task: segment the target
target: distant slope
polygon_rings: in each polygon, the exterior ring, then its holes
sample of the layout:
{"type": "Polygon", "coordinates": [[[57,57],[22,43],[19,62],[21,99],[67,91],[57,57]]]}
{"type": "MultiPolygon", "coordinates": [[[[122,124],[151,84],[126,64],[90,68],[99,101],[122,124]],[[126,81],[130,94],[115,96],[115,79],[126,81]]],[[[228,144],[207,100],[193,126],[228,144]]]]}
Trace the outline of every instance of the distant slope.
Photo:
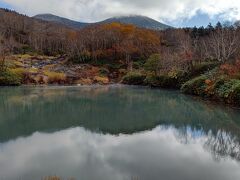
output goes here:
{"type": "Polygon", "coordinates": [[[134,16],[127,16],[115,17],[107,19],[99,23],[108,23],[117,22],[125,24],[132,24],[138,27],[143,28],[151,29],[156,30],[162,30],[166,29],[171,28],[171,27],[165,24],[159,22],[155,20],[145,16],[132,15],[134,16]]]}
{"type": "Polygon", "coordinates": [[[65,18],[57,16],[50,14],[40,14],[35,16],[34,17],[34,18],[46,21],[58,23],[72,28],[79,29],[83,28],[89,25],[100,24],[106,24],[110,23],[117,22],[125,24],[132,24],[138,27],[143,28],[151,29],[156,30],[162,30],[167,29],[172,27],[145,16],[136,16],[138,15],[131,16],[127,16],[115,17],[107,19],[106,20],[94,23],[84,23],[75,21],[65,18]]]}
{"type": "Polygon", "coordinates": [[[33,17],[34,18],[45,21],[58,23],[59,24],[64,25],[68,27],[75,28],[73,29],[78,29],[86,27],[86,26],[90,24],[86,23],[84,23],[75,21],[65,18],[57,16],[50,14],[40,14],[33,17]]]}

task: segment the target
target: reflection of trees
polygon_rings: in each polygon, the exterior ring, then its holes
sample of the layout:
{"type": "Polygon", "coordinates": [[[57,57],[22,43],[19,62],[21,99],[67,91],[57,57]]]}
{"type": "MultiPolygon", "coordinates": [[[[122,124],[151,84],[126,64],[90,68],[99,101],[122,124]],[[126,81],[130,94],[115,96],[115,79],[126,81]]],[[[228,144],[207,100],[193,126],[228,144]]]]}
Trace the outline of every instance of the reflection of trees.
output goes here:
{"type": "MultiPolygon", "coordinates": [[[[238,161],[240,161],[240,143],[239,134],[233,134],[232,132],[228,131],[228,132],[222,129],[220,129],[216,132],[214,132],[210,130],[208,131],[193,129],[189,126],[185,126],[181,127],[178,127],[176,130],[175,136],[181,143],[186,144],[194,143],[196,141],[203,141],[201,142],[196,142],[199,143],[203,143],[203,146],[206,150],[211,152],[215,160],[220,160],[223,158],[232,158],[238,161]]],[[[165,127],[165,129],[171,128],[171,126],[167,126],[169,127],[165,127]]]]}
{"type": "MultiPolygon", "coordinates": [[[[37,131],[42,131],[46,132],[80,126],[95,131],[114,134],[125,133],[129,134],[154,128],[158,125],[167,126],[173,126],[177,129],[182,132],[182,137],[187,137],[191,131],[206,134],[211,130],[212,136],[216,136],[221,128],[222,132],[230,133],[234,136],[239,137],[240,127],[240,112],[238,111],[193,100],[192,98],[182,95],[177,92],[133,87],[129,88],[115,87],[104,86],[106,87],[86,87],[84,88],[70,87],[24,88],[4,88],[0,90],[0,141],[5,141],[19,136],[28,135],[37,131]]],[[[193,138],[192,135],[186,139],[181,140],[186,143],[193,138]]]]}
{"type": "Polygon", "coordinates": [[[204,145],[204,146],[207,150],[211,151],[215,158],[218,160],[221,158],[231,157],[232,158],[236,160],[240,161],[240,144],[239,137],[237,137],[231,134],[221,130],[219,130],[215,135],[210,132],[209,133],[207,136],[207,140],[204,145]]]}

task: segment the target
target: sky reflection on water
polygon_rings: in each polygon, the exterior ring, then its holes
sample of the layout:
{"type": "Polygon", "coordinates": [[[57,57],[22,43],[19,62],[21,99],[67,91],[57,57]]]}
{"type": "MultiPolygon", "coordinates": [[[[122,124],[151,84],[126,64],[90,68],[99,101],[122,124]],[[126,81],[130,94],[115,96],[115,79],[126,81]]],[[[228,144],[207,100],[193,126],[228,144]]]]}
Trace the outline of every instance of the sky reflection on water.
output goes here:
{"type": "Polygon", "coordinates": [[[129,135],[125,135],[121,134],[117,136],[114,135],[93,133],[83,128],[74,128],[52,133],[35,133],[31,136],[24,138],[19,138],[0,145],[0,176],[5,180],[13,180],[21,178],[25,180],[39,179],[45,175],[58,175],[62,177],[75,177],[82,180],[95,179],[109,180],[114,179],[118,180],[135,178],[156,180],[158,179],[177,180],[181,179],[188,180],[203,180],[207,179],[216,180],[239,180],[240,174],[240,165],[238,161],[229,157],[221,158],[216,160],[211,152],[206,148],[210,135],[201,135],[197,132],[187,131],[184,137],[176,128],[160,126],[150,131],[146,131],[129,135]]]}

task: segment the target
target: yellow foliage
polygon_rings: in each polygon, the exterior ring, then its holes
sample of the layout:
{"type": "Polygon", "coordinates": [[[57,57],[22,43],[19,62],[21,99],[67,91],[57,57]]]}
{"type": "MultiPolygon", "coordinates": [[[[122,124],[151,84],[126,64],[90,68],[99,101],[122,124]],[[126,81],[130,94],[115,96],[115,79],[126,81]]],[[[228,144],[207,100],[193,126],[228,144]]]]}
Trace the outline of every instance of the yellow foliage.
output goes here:
{"type": "Polygon", "coordinates": [[[24,65],[22,62],[18,61],[15,60],[14,63],[15,66],[19,67],[23,67],[24,65]]]}
{"type": "Polygon", "coordinates": [[[27,54],[21,54],[17,55],[18,58],[23,59],[28,59],[32,57],[31,55],[27,54]]]}
{"type": "Polygon", "coordinates": [[[30,68],[26,70],[30,73],[37,73],[38,71],[38,69],[36,68],[30,68]]]}
{"type": "Polygon", "coordinates": [[[38,69],[34,68],[27,68],[29,69],[23,68],[11,68],[10,71],[12,72],[20,75],[26,73],[37,73],[38,71],[38,69]]]}
{"type": "Polygon", "coordinates": [[[94,81],[98,82],[96,83],[104,84],[108,84],[109,83],[109,79],[110,78],[106,77],[95,76],[94,79],[94,81]]]}
{"type": "Polygon", "coordinates": [[[26,71],[24,68],[15,68],[13,69],[9,69],[10,71],[11,72],[16,74],[20,76],[24,76],[22,75],[27,72],[26,71]]]}
{"type": "Polygon", "coordinates": [[[170,70],[172,71],[168,72],[168,76],[172,78],[177,78],[177,74],[179,73],[175,70],[170,70]]]}
{"type": "Polygon", "coordinates": [[[44,71],[44,73],[47,77],[48,75],[49,82],[54,82],[65,81],[66,79],[66,75],[63,73],[54,72],[48,71],[44,71]]]}

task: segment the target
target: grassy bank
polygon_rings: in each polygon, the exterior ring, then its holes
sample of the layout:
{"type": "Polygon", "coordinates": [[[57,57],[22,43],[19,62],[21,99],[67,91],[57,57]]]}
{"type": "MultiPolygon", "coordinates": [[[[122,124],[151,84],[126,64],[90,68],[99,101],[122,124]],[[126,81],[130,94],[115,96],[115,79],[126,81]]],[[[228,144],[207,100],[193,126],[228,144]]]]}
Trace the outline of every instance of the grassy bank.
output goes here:
{"type": "Polygon", "coordinates": [[[240,79],[239,73],[231,74],[226,70],[225,65],[220,65],[217,63],[204,63],[196,66],[190,71],[179,71],[172,73],[167,73],[159,75],[154,74],[147,71],[138,71],[129,73],[123,77],[122,83],[130,85],[140,85],[153,87],[158,88],[175,89],[179,89],[183,93],[191,95],[194,95],[213,100],[220,101],[237,106],[240,106],[240,79]]]}

